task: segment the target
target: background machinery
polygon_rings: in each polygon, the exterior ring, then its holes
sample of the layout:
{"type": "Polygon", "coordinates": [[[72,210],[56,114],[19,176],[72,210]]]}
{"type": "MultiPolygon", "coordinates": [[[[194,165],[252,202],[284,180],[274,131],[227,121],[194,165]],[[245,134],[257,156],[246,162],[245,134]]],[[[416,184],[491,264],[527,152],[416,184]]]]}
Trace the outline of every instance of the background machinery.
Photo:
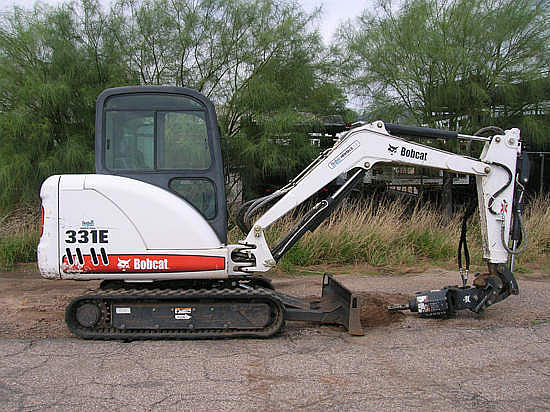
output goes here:
{"type": "Polygon", "coordinates": [[[359,320],[359,299],[329,275],[324,275],[322,297],[316,303],[278,293],[261,274],[271,269],[303,234],[316,228],[375,164],[383,162],[428,167],[476,176],[484,252],[489,271],[467,286],[469,265],[465,241],[465,224],[462,246],[466,255],[466,268],[461,270],[463,284],[421,294],[410,304],[392,309],[409,309],[428,315],[448,314],[466,308],[477,312],[519,291],[508,263],[509,254],[516,253],[522,233],[520,201],[523,173],[516,184],[516,166],[521,150],[519,129],[497,131],[492,138],[460,135],[455,132],[387,124],[382,120],[347,131],[332,148],[326,150],[286,186],[267,196],[244,203],[239,213],[237,222],[247,237],[236,244],[227,244],[227,221],[219,127],[212,102],[198,92],[183,87],[116,87],[100,93],[96,108],[96,174],[50,176],[42,185],[42,233],[37,253],[41,275],[49,279],[102,280],[99,290],[75,298],[66,309],[67,326],[79,337],[95,339],[206,338],[244,336],[267,337],[279,331],[285,320],[301,320],[344,325],[351,334],[364,334],[359,320]],[[349,174],[346,183],[312,207],[290,231],[271,248],[266,241],[265,230],[343,173],[349,174]],[[458,155],[402,139],[400,135],[450,139],[460,138],[485,141],[480,159],[458,155]],[[515,228],[514,247],[508,247],[512,221],[515,228]],[[266,212],[256,217],[268,204],[273,204],[266,212]]]}

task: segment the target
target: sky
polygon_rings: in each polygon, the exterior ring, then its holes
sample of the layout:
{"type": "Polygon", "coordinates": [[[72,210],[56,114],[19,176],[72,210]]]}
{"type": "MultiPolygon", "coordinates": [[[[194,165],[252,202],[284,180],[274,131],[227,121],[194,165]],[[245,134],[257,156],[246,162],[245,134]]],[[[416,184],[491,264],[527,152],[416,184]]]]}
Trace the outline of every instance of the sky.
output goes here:
{"type": "MultiPolygon", "coordinates": [[[[305,10],[309,12],[322,4],[322,14],[318,23],[320,32],[325,43],[328,45],[332,37],[339,25],[347,20],[360,15],[364,9],[373,7],[374,0],[298,0],[305,10]]],[[[14,4],[24,8],[31,8],[36,0],[0,0],[0,11],[4,11],[7,9],[11,9],[14,4]]],[[[63,2],[63,0],[40,0],[44,3],[53,5],[58,4],[63,2]]],[[[106,5],[111,2],[108,0],[101,0],[102,4],[106,5]]]]}
{"type": "Polygon", "coordinates": [[[371,0],[299,0],[298,2],[303,6],[305,10],[310,12],[320,5],[322,5],[322,14],[319,23],[319,30],[322,35],[325,44],[329,44],[332,37],[336,30],[341,24],[362,14],[365,9],[372,8],[375,1],[371,0]]]}

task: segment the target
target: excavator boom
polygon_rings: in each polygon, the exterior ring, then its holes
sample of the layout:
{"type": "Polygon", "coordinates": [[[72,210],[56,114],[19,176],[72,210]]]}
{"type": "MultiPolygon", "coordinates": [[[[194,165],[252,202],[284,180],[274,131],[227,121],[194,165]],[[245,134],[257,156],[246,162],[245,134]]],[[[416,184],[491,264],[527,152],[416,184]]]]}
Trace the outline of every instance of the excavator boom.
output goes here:
{"type": "MultiPolygon", "coordinates": [[[[296,179],[287,186],[272,195],[270,200],[281,197],[272,207],[254,222],[243,244],[251,245],[251,253],[256,257],[255,264],[245,269],[249,272],[269,270],[276,261],[265,241],[264,230],[290,211],[301,204],[331,181],[343,173],[370,169],[379,163],[388,163],[427,167],[476,176],[479,208],[484,250],[484,257],[488,262],[496,264],[506,263],[508,259],[507,244],[511,221],[517,158],[521,152],[520,133],[519,129],[510,129],[486,141],[480,159],[473,158],[448,152],[407,140],[390,134],[381,120],[352,130],[346,133],[333,148],[326,151],[296,179]]],[[[437,131],[428,128],[425,137],[434,137],[437,131]]],[[[448,132],[442,130],[440,138],[448,138],[448,132]]],[[[412,128],[418,136],[423,128],[412,128]]],[[[398,131],[406,131],[406,127],[398,126],[398,131]]],[[[341,193],[336,192],[332,198],[338,197],[341,193]]]]}

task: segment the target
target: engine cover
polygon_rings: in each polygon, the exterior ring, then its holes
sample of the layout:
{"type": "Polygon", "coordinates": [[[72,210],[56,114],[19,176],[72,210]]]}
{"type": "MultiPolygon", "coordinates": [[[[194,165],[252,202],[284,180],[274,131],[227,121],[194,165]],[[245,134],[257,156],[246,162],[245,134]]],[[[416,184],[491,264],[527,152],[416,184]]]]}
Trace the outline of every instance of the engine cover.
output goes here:
{"type": "Polygon", "coordinates": [[[132,279],[136,280],[190,278],[227,278],[227,247],[219,241],[215,232],[202,215],[185,200],[168,191],[153,185],[124,177],[108,175],[57,175],[46,179],[41,190],[42,206],[44,210],[44,228],[38,248],[38,264],[42,276],[49,278],[78,279],[132,279]]]}

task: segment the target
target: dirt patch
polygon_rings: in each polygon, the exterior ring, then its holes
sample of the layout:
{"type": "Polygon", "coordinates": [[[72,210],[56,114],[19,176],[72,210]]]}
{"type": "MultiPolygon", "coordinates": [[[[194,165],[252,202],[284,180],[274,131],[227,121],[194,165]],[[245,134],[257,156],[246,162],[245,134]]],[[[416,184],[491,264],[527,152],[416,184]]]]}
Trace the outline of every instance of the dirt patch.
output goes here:
{"type": "MultiPolygon", "coordinates": [[[[459,312],[455,318],[443,320],[437,319],[421,319],[415,314],[404,312],[391,313],[386,310],[388,305],[405,304],[412,296],[400,292],[414,293],[419,290],[430,290],[454,283],[458,275],[454,272],[437,269],[430,272],[415,274],[387,276],[376,275],[363,276],[359,273],[352,275],[338,275],[337,280],[362,298],[361,313],[361,321],[366,328],[378,327],[401,328],[435,328],[452,325],[459,327],[482,327],[512,325],[517,326],[527,326],[537,323],[550,321],[548,306],[550,299],[550,281],[547,273],[519,276],[520,295],[511,297],[491,307],[480,316],[466,310],[459,312]]],[[[73,298],[98,287],[100,281],[81,282],[43,279],[39,274],[35,265],[24,265],[11,272],[0,272],[0,338],[55,338],[72,336],[66,327],[64,319],[66,306],[73,298]]],[[[318,301],[322,287],[322,276],[279,276],[273,276],[275,287],[284,293],[296,296],[313,297],[318,301]]],[[[306,324],[298,322],[289,322],[286,329],[307,328],[318,328],[313,324],[306,324]]]]}
{"type": "Polygon", "coordinates": [[[387,326],[391,324],[391,323],[403,321],[406,317],[404,313],[400,312],[391,312],[387,310],[388,305],[404,304],[408,303],[412,296],[398,293],[372,292],[355,292],[360,297],[361,301],[360,319],[363,327],[372,327],[387,326]]]}
{"type": "MultiPolygon", "coordinates": [[[[360,292],[354,291],[354,295],[358,296],[360,300],[360,319],[361,323],[364,328],[389,326],[390,324],[402,321],[406,318],[404,312],[391,312],[386,309],[391,305],[404,304],[408,303],[412,296],[398,293],[376,292],[360,292]]],[[[304,298],[311,302],[319,302],[319,296],[311,295],[304,298]]],[[[310,326],[316,325],[314,323],[304,322],[310,326]]],[[[276,286],[280,286],[280,281],[276,286]]],[[[278,291],[281,288],[277,287],[278,291]]]]}
{"type": "Polygon", "coordinates": [[[86,282],[64,281],[58,280],[54,281],[45,279],[38,274],[36,265],[20,265],[15,271],[0,272],[0,333],[0,337],[17,338],[49,338],[70,337],[71,335],[64,323],[65,308],[71,299],[89,290],[97,287],[99,283],[95,281],[86,282]]]}

